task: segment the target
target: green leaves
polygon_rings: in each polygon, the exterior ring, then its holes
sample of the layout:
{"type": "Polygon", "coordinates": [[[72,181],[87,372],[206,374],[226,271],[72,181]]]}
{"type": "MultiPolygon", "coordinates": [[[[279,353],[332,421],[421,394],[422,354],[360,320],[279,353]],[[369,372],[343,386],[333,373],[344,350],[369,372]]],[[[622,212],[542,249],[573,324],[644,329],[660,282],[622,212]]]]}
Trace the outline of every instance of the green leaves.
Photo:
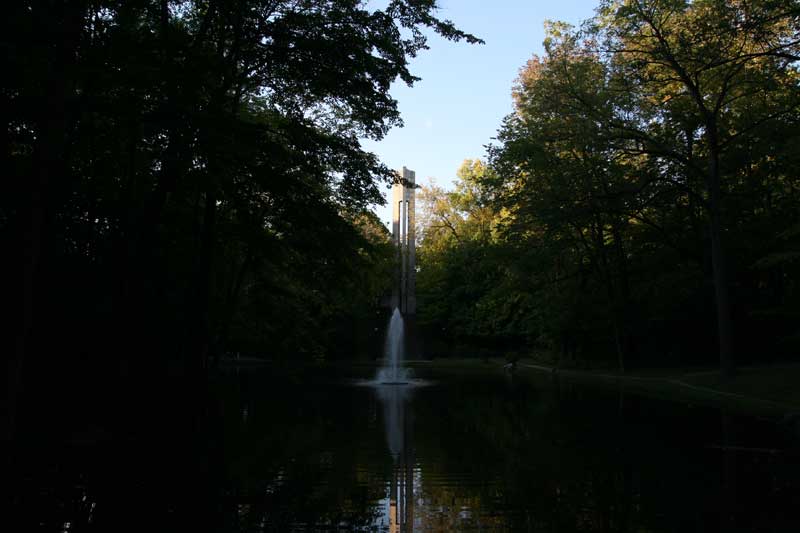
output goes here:
{"type": "Polygon", "coordinates": [[[684,353],[708,363],[715,348],[717,323],[726,313],[714,315],[715,286],[730,287],[739,346],[761,346],[765,341],[761,332],[785,330],[798,304],[796,237],[775,237],[790,234],[798,219],[798,159],[797,8],[794,3],[663,0],[602,1],[595,17],[578,28],[548,21],[544,57],[533,57],[521,70],[513,89],[514,112],[504,120],[486,165],[465,164],[452,192],[432,186],[422,190],[428,212],[423,229],[420,311],[431,305],[430,320],[459,335],[501,343],[513,339],[528,349],[545,348],[557,354],[633,364],[654,364],[659,358],[684,353]],[[760,322],[758,309],[770,309],[771,323],[760,322]],[[722,242],[714,251],[712,237],[722,242]]]}

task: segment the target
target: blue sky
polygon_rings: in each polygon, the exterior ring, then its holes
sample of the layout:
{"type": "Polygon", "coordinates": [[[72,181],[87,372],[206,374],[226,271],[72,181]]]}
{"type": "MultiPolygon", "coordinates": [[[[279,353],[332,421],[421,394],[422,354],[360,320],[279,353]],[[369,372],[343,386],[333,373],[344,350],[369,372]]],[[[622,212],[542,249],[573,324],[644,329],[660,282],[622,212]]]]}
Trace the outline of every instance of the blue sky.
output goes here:
{"type": "MultiPolygon", "coordinates": [[[[450,19],[460,28],[486,40],[486,45],[470,45],[463,43],[452,43],[435,36],[429,39],[430,48],[411,61],[411,72],[422,79],[411,88],[396,82],[391,93],[397,101],[405,124],[404,128],[395,128],[381,142],[365,141],[364,147],[380,156],[383,161],[392,168],[408,167],[416,172],[417,183],[425,183],[428,177],[434,177],[438,185],[449,186],[464,158],[484,158],[486,144],[490,143],[505,116],[511,111],[511,89],[519,70],[532,55],[542,53],[543,25],[545,20],[558,20],[578,24],[592,15],[597,2],[593,0],[440,0],[439,18],[450,19]]],[[[390,210],[386,206],[375,208],[384,223],[390,220],[390,210]]]]}

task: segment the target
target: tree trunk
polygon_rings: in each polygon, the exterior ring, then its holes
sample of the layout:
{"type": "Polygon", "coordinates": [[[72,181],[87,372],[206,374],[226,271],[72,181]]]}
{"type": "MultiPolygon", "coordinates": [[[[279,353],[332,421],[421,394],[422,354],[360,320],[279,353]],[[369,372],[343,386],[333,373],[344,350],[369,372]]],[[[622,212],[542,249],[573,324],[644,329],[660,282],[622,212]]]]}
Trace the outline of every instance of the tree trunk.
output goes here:
{"type": "Polygon", "coordinates": [[[225,348],[229,338],[230,330],[236,310],[237,304],[245,278],[254,260],[253,252],[248,251],[232,282],[227,296],[225,308],[225,314],[222,318],[222,323],[221,328],[213,355],[213,364],[215,368],[219,365],[220,350],[225,348]]]}
{"type": "Polygon", "coordinates": [[[30,348],[30,341],[34,327],[37,289],[41,282],[40,269],[52,184],[60,178],[65,178],[64,158],[66,148],[68,123],[67,108],[71,84],[71,69],[76,60],[76,52],[83,27],[85,8],[82,2],[63,2],[53,6],[40,6],[42,11],[33,15],[51,23],[52,27],[42,30],[51,33],[53,39],[46,52],[47,72],[42,82],[45,89],[41,95],[42,105],[33,157],[34,164],[30,184],[29,202],[26,210],[21,213],[22,220],[21,281],[19,292],[20,313],[13,355],[8,360],[6,417],[3,437],[8,440],[14,439],[19,395],[22,384],[24,367],[30,348]]]}
{"type": "Polygon", "coordinates": [[[21,313],[14,353],[8,363],[8,395],[6,409],[5,432],[4,439],[13,440],[16,430],[17,402],[22,383],[23,370],[30,346],[30,339],[33,331],[35,301],[39,279],[40,263],[46,214],[46,197],[49,183],[52,178],[50,174],[56,170],[55,161],[51,157],[57,153],[58,148],[54,144],[52,137],[45,130],[40,141],[40,150],[36,150],[38,163],[31,184],[31,198],[22,243],[24,247],[22,254],[22,282],[20,292],[21,313]]]}
{"type": "Polygon", "coordinates": [[[709,217],[710,227],[712,267],[715,292],[719,345],[720,367],[723,378],[730,378],[735,371],[733,356],[733,334],[727,276],[727,259],[722,240],[721,204],[721,190],[719,160],[719,149],[715,125],[711,124],[707,131],[709,147],[708,187],[710,199],[709,205],[710,209],[709,217]]]}
{"type": "Polygon", "coordinates": [[[211,351],[211,328],[210,311],[213,277],[216,234],[217,200],[217,191],[214,183],[210,183],[206,190],[200,254],[197,277],[196,319],[192,345],[197,348],[188,353],[190,369],[198,369],[202,371],[206,369],[211,351]]]}
{"type": "Polygon", "coordinates": [[[624,361],[634,355],[635,349],[633,335],[633,322],[631,310],[631,302],[629,277],[627,259],[619,221],[615,219],[611,224],[612,234],[619,278],[617,285],[618,289],[618,299],[622,346],[620,353],[624,356],[619,358],[619,370],[624,373],[625,369],[624,361]]]}
{"type": "Polygon", "coordinates": [[[606,290],[607,297],[611,305],[611,319],[616,353],[617,357],[618,369],[621,373],[625,373],[625,343],[624,339],[626,327],[624,323],[617,284],[615,281],[605,244],[605,238],[603,228],[604,225],[600,215],[595,215],[596,222],[595,241],[599,254],[599,265],[606,290]]]}

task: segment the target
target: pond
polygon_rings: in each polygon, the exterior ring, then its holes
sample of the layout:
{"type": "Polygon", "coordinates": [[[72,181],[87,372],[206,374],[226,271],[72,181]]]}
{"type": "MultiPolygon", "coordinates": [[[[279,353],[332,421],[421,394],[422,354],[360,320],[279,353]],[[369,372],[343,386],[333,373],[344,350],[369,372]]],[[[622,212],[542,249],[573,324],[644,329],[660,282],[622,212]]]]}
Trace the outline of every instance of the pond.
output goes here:
{"type": "Polygon", "coordinates": [[[130,448],[63,452],[44,483],[41,475],[30,474],[17,505],[33,530],[82,531],[173,530],[179,527],[199,531],[573,531],[685,532],[690,531],[800,531],[800,467],[797,424],[793,419],[737,415],[716,409],[646,398],[622,390],[596,389],[552,379],[509,377],[489,367],[473,372],[419,370],[417,386],[371,386],[351,372],[276,375],[271,369],[232,370],[219,385],[214,421],[204,428],[209,445],[200,453],[180,450],[186,441],[167,439],[152,444],[164,454],[130,448]]]}

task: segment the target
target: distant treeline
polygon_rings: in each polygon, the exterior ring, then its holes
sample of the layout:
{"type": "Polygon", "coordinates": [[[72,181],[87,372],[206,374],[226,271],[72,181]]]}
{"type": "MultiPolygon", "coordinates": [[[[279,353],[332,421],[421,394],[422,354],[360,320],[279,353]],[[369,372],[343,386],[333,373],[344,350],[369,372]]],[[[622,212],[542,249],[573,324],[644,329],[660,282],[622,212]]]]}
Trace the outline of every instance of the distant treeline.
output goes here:
{"type": "Polygon", "coordinates": [[[550,22],[543,56],[532,58],[521,71],[513,92],[515,108],[502,125],[486,162],[465,161],[453,192],[433,185],[423,188],[419,288],[420,325],[428,331],[429,351],[444,350],[444,346],[495,347],[521,354],[539,351],[561,364],[600,364],[623,368],[659,365],[719,364],[729,375],[738,363],[766,362],[800,356],[800,6],[794,1],[657,0],[605,0],[594,17],[579,28],[550,22]]]}
{"type": "Polygon", "coordinates": [[[131,374],[144,376],[176,371],[201,374],[219,357],[234,351],[264,356],[312,358],[356,353],[374,341],[378,300],[390,278],[392,254],[386,229],[366,207],[382,201],[381,186],[390,182],[393,173],[360,145],[359,138],[379,139],[401,119],[388,87],[397,78],[410,85],[417,79],[408,71],[408,59],[427,47],[423,29],[453,40],[479,41],[435,16],[435,1],[390,0],[379,10],[355,0],[187,0],[81,1],[15,1],[3,6],[2,35],[4,70],[0,100],[3,120],[0,234],[2,238],[3,352],[7,354],[12,405],[17,391],[47,390],[47,384],[87,375],[73,387],[131,374]]]}

